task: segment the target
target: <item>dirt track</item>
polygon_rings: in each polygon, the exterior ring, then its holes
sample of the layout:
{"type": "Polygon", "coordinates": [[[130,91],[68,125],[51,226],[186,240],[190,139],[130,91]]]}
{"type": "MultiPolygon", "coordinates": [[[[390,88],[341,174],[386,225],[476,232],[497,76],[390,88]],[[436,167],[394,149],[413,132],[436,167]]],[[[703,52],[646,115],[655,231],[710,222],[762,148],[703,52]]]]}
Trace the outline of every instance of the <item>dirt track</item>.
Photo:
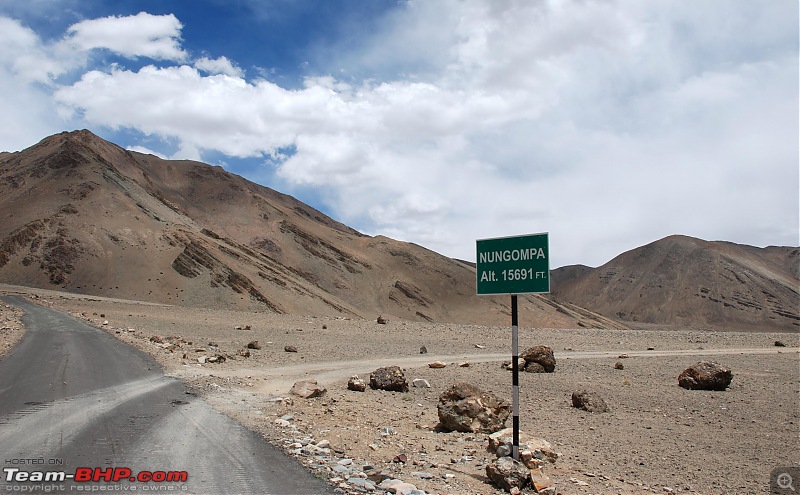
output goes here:
{"type": "MultiPolygon", "coordinates": [[[[438,394],[457,381],[469,381],[510,401],[511,376],[500,364],[510,358],[510,331],[506,328],[426,324],[392,321],[384,326],[368,321],[199,310],[50,296],[49,303],[69,311],[152,353],[172,375],[180,376],[204,395],[211,404],[281,445],[308,438],[330,441],[336,455],[381,468],[432,493],[493,493],[485,479],[486,435],[436,432],[438,394]],[[345,390],[346,379],[356,371],[368,379],[368,372],[382,365],[402,365],[408,379],[423,378],[432,386],[395,394],[371,390],[361,393],[345,390]],[[323,398],[279,400],[296,379],[316,377],[329,390],[323,398]],[[171,352],[148,340],[152,336],[179,335],[190,342],[171,352]],[[221,364],[199,364],[196,358],[212,352],[234,356],[221,364]],[[235,353],[253,339],[263,346],[246,359],[235,353]],[[293,428],[276,426],[274,420],[289,414],[293,428]],[[429,369],[426,364],[437,359],[450,363],[445,369],[429,369]],[[401,452],[409,457],[406,465],[391,462],[401,452]],[[431,472],[432,479],[417,478],[414,472],[431,472]],[[298,353],[284,352],[285,345],[296,345],[298,353]],[[424,344],[430,353],[418,354],[424,344]],[[468,360],[468,368],[454,365],[468,360]]],[[[800,367],[798,334],[711,332],[696,330],[640,330],[538,329],[522,327],[519,348],[542,343],[555,349],[558,363],[554,374],[522,374],[521,382],[522,431],[547,439],[562,456],[557,463],[544,468],[562,495],[666,493],[728,494],[767,493],[770,472],[777,466],[800,465],[796,441],[800,435],[800,367]],[[686,391],[677,386],[677,376],[685,367],[703,359],[716,361],[734,370],[733,385],[725,392],[686,391]],[[568,398],[577,389],[592,389],[604,397],[612,412],[594,415],[573,409],[568,398]],[[617,360],[624,362],[624,370],[613,369],[617,360]],[[774,347],[775,340],[782,340],[788,347],[774,347]]],[[[315,466],[322,473],[330,466],[315,466]]]]}

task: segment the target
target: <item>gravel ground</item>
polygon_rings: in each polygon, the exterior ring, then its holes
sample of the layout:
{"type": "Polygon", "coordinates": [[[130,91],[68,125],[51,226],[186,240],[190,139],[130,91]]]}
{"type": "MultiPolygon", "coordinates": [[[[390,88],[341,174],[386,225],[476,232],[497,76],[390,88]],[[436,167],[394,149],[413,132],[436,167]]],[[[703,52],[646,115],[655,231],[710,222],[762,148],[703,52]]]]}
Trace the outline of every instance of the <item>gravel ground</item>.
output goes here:
{"type": "Polygon", "coordinates": [[[24,329],[21,320],[22,312],[16,308],[0,302],[0,357],[5,356],[22,337],[24,333],[24,329]]]}
{"type": "MultiPolygon", "coordinates": [[[[167,373],[182,379],[211,404],[282,447],[322,477],[328,477],[345,492],[359,493],[347,477],[384,471],[429,493],[496,493],[485,477],[485,466],[494,457],[486,452],[487,435],[438,432],[437,402],[440,394],[452,384],[464,380],[511,402],[511,373],[501,367],[503,360],[510,360],[510,328],[428,324],[392,321],[383,326],[371,321],[191,309],[35,291],[39,301],[71,313],[156,356],[167,373]],[[401,365],[409,382],[418,377],[429,381],[431,388],[412,388],[406,393],[346,390],[347,378],[356,373],[368,381],[370,372],[379,366],[401,365]],[[316,379],[328,389],[324,397],[303,400],[287,393],[292,384],[299,379],[316,379]],[[248,342],[257,340],[262,347],[246,357],[239,355],[248,342]],[[200,364],[198,358],[225,355],[225,362],[200,364]],[[447,368],[431,369],[427,363],[437,360],[448,362],[447,368]],[[311,446],[325,440],[326,456],[311,446]],[[392,462],[405,453],[406,463],[392,462]],[[285,352],[285,346],[295,346],[298,352],[285,352]]],[[[554,348],[558,362],[554,374],[522,374],[520,378],[521,429],[523,433],[548,440],[562,457],[542,469],[563,495],[667,493],[722,494],[768,493],[770,472],[776,467],[800,465],[800,366],[798,333],[715,332],[687,329],[608,330],[531,328],[521,321],[520,350],[539,343],[554,348]],[[713,360],[733,370],[733,383],[726,392],[687,391],[677,386],[677,376],[684,368],[701,360],[713,360]],[[599,415],[572,408],[570,394],[579,389],[594,391],[604,398],[611,410],[599,415]],[[623,371],[613,368],[618,360],[624,364],[623,371]],[[782,340],[787,347],[775,347],[775,340],[782,340]]],[[[7,345],[12,332],[0,331],[0,349],[7,345]]],[[[0,308],[7,327],[13,319],[8,308],[0,308]]]]}

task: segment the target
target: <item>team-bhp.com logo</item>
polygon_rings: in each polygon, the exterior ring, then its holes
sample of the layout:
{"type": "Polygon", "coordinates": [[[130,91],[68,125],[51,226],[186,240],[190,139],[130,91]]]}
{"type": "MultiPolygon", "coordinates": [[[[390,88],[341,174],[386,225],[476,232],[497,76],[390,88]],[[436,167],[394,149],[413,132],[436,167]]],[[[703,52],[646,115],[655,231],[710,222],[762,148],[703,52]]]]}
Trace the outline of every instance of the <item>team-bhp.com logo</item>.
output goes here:
{"type": "Polygon", "coordinates": [[[30,482],[53,483],[72,481],[78,483],[97,483],[101,482],[118,483],[124,481],[147,483],[187,482],[189,474],[185,471],[139,471],[135,472],[126,467],[104,468],[78,467],[73,474],[65,471],[26,471],[13,467],[3,468],[5,482],[30,483],[30,482]]]}

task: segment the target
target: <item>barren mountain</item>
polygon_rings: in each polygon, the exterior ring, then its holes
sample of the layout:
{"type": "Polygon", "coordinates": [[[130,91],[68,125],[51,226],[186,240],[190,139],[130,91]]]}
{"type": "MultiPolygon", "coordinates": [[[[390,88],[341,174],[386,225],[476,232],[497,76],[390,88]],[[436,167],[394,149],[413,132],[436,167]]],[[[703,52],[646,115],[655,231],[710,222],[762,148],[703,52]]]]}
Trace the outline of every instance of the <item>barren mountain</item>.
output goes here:
{"type": "MultiPolygon", "coordinates": [[[[374,318],[378,315],[408,320],[509,325],[510,299],[475,296],[475,269],[421,247],[379,236],[365,236],[295,199],[216,167],[194,161],[172,161],[125,150],[84,130],[54,135],[23,151],[0,155],[0,281],[5,283],[186,306],[267,311],[290,314],[374,318]]],[[[525,297],[520,304],[520,324],[531,326],[572,327],[620,326],[616,322],[567,303],[561,304],[544,297],[525,297]]]]}
{"type": "Polygon", "coordinates": [[[718,329],[755,330],[781,330],[798,331],[800,327],[800,281],[797,276],[800,263],[800,247],[774,247],[760,248],[726,242],[711,242],[684,236],[674,235],[626,252],[598,268],[579,266],[564,267],[554,271],[552,282],[555,297],[623,321],[705,327],[718,329]]]}

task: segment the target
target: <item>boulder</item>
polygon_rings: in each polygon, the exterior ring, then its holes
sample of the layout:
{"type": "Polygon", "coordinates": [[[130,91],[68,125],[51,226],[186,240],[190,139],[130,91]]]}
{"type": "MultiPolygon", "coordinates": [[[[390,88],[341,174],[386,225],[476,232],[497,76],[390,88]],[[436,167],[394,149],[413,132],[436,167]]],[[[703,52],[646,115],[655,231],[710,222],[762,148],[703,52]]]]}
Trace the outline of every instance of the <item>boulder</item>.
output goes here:
{"type": "Polygon", "coordinates": [[[724,391],[730,384],[732,380],[732,371],[716,363],[706,361],[702,361],[686,369],[679,375],[678,380],[679,384],[682,388],[696,390],[707,390],[724,391]]]}
{"type": "Polygon", "coordinates": [[[377,389],[389,391],[406,392],[409,390],[407,381],[401,369],[397,366],[391,366],[377,369],[370,374],[370,387],[373,389],[377,389]]]}
{"type": "Polygon", "coordinates": [[[418,378],[413,380],[412,385],[416,388],[431,388],[430,384],[427,380],[418,378]]]}
{"type": "Polygon", "coordinates": [[[589,412],[596,413],[600,413],[607,412],[609,409],[605,401],[600,396],[593,392],[585,391],[577,391],[572,393],[572,401],[573,407],[589,412]]]}
{"type": "Polygon", "coordinates": [[[524,464],[509,457],[501,457],[486,465],[486,473],[491,482],[497,487],[510,492],[513,488],[522,489],[527,485],[530,479],[530,471],[524,464]]]}
{"type": "Polygon", "coordinates": [[[326,393],[326,388],[318,384],[316,380],[303,380],[295,383],[289,393],[302,398],[312,398],[319,397],[326,393]]]}
{"type": "Polygon", "coordinates": [[[250,349],[259,350],[262,348],[257,340],[256,341],[252,341],[247,344],[246,347],[246,348],[250,349]]]}
{"type": "Polygon", "coordinates": [[[440,422],[443,428],[451,431],[491,433],[503,428],[506,420],[511,412],[511,405],[494,395],[466,382],[455,384],[441,394],[437,408],[440,422]]]}
{"type": "MultiPolygon", "coordinates": [[[[528,468],[538,467],[540,463],[535,461],[546,461],[551,463],[555,463],[560,455],[554,451],[552,445],[546,440],[536,437],[531,437],[521,432],[520,435],[519,449],[524,462],[528,468]],[[530,452],[528,459],[525,459],[524,452],[530,452]]],[[[504,451],[512,449],[502,449],[503,446],[513,446],[513,428],[505,428],[488,435],[488,441],[487,452],[499,455],[504,451]]]]}
{"type": "Polygon", "coordinates": [[[366,389],[366,384],[364,380],[359,378],[358,375],[354,375],[348,380],[347,389],[353,391],[364,392],[366,389]]]}
{"type": "Polygon", "coordinates": [[[543,367],[546,372],[550,373],[554,371],[556,365],[556,361],[552,350],[550,347],[542,345],[538,345],[525,350],[519,357],[525,360],[526,364],[525,366],[526,370],[531,363],[537,363],[543,367]]]}

